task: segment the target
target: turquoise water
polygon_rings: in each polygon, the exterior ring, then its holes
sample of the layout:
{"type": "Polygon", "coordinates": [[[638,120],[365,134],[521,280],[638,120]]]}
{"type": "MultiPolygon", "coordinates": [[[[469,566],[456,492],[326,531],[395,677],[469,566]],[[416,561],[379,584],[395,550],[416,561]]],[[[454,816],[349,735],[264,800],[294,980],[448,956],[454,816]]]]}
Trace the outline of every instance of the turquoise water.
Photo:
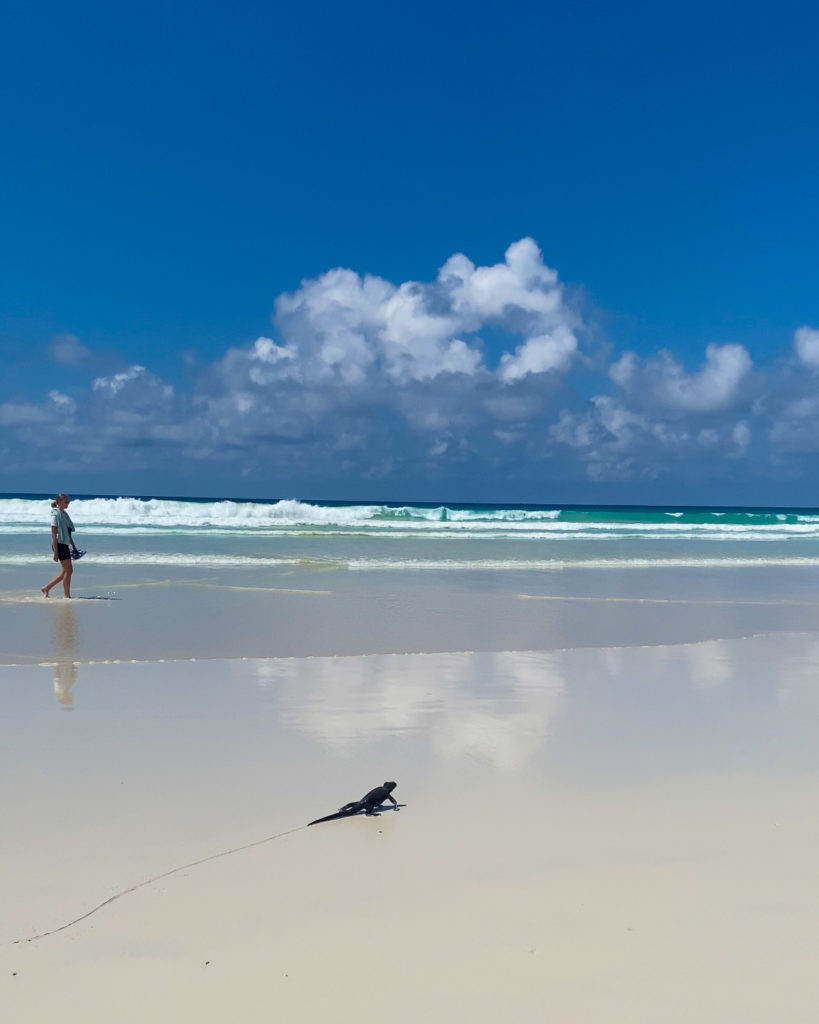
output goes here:
{"type": "MultiPolygon", "coordinates": [[[[570,568],[620,568],[819,565],[819,510],[807,508],[604,507],[545,505],[502,506],[451,504],[407,504],[122,497],[83,495],[73,498],[70,509],[81,543],[97,564],[121,564],[123,559],[146,566],[261,568],[286,563],[317,570],[344,569],[354,571],[536,570],[570,568]]],[[[40,563],[49,542],[49,496],[0,494],[0,568],[40,563]]]]}

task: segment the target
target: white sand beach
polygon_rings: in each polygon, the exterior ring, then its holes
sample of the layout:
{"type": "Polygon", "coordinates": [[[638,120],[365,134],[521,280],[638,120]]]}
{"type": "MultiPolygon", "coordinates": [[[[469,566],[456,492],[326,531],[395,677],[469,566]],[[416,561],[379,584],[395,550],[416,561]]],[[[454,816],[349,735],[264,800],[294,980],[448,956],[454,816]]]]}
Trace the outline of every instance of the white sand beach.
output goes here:
{"type": "Polygon", "coordinates": [[[542,651],[111,663],[56,662],[0,668],[3,727],[0,1000],[8,1020],[110,1022],[353,1020],[684,1022],[813,1021],[819,990],[815,966],[819,896],[815,885],[819,786],[815,673],[819,640],[807,633],[668,645],[542,651]],[[386,779],[396,779],[401,810],[303,828],[306,824],[386,779]]]}

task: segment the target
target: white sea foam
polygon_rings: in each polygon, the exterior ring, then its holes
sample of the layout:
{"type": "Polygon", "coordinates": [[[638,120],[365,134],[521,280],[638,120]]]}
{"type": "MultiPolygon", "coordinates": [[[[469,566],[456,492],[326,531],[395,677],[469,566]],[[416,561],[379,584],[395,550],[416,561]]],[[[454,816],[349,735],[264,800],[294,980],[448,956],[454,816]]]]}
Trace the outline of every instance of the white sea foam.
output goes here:
{"type": "MultiPolygon", "coordinates": [[[[560,546],[616,541],[626,543],[625,560],[645,541],[660,544],[670,555],[687,554],[670,548],[690,542],[726,545],[718,564],[729,565],[730,549],[739,543],[760,545],[754,564],[767,560],[761,549],[773,543],[801,542],[793,556],[811,556],[803,547],[819,540],[819,514],[746,510],[594,509],[387,506],[382,504],[324,505],[290,499],[275,502],[233,501],[193,501],[151,498],[80,498],[71,503],[71,514],[84,541],[105,537],[106,553],[97,555],[97,562],[120,561],[122,556],[111,551],[113,540],[120,538],[131,561],[144,560],[144,564],[234,566],[257,564],[245,540],[332,538],[377,538],[397,542],[419,538],[432,541],[535,542],[560,546]],[[163,537],[163,547],[171,547],[175,536],[195,538],[204,550],[201,554],[158,554],[134,550],[131,541],[137,538],[163,537]],[[241,538],[245,549],[236,555],[225,551],[224,541],[217,555],[208,541],[219,538],[241,538]]],[[[48,499],[0,498],[0,533],[10,539],[8,557],[25,557],[12,542],[27,535],[47,535],[50,521],[48,499]]],[[[546,554],[576,564],[569,556],[548,548],[546,554]]],[[[543,551],[533,549],[534,566],[543,551]]],[[[580,556],[594,557],[593,551],[579,551],[580,556]]]]}
{"type": "MultiPolygon", "coordinates": [[[[440,527],[444,524],[456,528],[523,524],[548,523],[559,518],[560,510],[499,509],[495,510],[449,509],[444,507],[365,505],[328,506],[292,500],[283,500],[273,503],[239,502],[234,501],[196,502],[162,499],[116,498],[93,498],[72,500],[70,511],[73,518],[85,527],[163,530],[186,528],[195,530],[256,531],[309,526],[342,528],[368,525],[384,529],[423,529],[429,525],[440,527]]],[[[41,528],[49,522],[49,502],[44,500],[0,498],[0,526],[7,528],[41,528]]]]}
{"type": "MultiPolygon", "coordinates": [[[[725,511],[700,512],[695,519],[686,512],[662,510],[607,515],[604,509],[591,514],[550,509],[463,508],[369,505],[328,506],[288,499],[272,503],[226,501],[202,502],[124,497],[79,499],[71,504],[72,517],[84,534],[146,536],[153,535],[266,536],[387,536],[397,539],[420,535],[431,538],[464,537],[531,539],[657,538],[767,541],[794,538],[819,538],[819,515],[734,513],[734,521],[727,521],[725,511]]],[[[38,534],[49,529],[49,501],[43,500],[0,498],[0,532],[12,535],[38,534]]]]}
{"type": "MultiPolygon", "coordinates": [[[[518,571],[559,571],[573,569],[642,569],[752,567],[819,567],[819,556],[763,556],[667,557],[643,558],[639,557],[607,558],[580,557],[576,558],[480,558],[466,559],[444,558],[364,558],[308,559],[234,555],[130,552],[98,554],[85,560],[82,567],[86,571],[94,566],[111,567],[163,567],[185,569],[230,569],[265,570],[277,566],[323,571],[336,570],[385,572],[518,571]]],[[[0,554],[0,568],[48,565],[41,554],[0,554]]]]}
{"type": "MultiPolygon", "coordinates": [[[[86,558],[82,568],[92,565],[114,566],[121,567],[125,565],[230,568],[266,568],[278,565],[316,564],[316,560],[289,559],[276,557],[258,556],[182,553],[130,552],[93,554],[86,558]]],[[[44,565],[44,559],[41,553],[26,554],[22,553],[12,554],[4,553],[0,555],[0,566],[44,565]]],[[[335,563],[323,561],[319,564],[331,566],[335,563]]]]}
{"type": "Polygon", "coordinates": [[[641,569],[751,567],[785,567],[798,566],[819,567],[819,556],[813,557],[773,558],[719,558],[660,558],[586,559],[494,560],[365,560],[351,560],[347,565],[347,569],[362,571],[392,570],[439,571],[472,571],[476,570],[499,571],[555,571],[573,569],[641,569]]]}

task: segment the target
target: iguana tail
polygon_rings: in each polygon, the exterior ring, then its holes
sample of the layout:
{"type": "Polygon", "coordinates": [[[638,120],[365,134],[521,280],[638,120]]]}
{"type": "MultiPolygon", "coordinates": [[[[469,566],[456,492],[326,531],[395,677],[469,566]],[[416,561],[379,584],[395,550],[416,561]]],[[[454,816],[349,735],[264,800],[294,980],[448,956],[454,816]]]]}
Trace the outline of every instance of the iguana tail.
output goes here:
{"type": "Polygon", "coordinates": [[[357,809],[349,811],[339,811],[324,817],[315,820],[308,823],[308,827],[315,824],[339,819],[354,815],[358,813],[357,809]]]}

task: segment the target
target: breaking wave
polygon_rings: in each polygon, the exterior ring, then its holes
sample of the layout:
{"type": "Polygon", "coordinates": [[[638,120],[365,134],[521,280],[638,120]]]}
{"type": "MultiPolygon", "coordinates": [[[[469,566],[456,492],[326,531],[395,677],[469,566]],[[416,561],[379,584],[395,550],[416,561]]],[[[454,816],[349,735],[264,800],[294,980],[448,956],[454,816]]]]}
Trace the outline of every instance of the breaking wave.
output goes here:
{"type": "MultiPolygon", "coordinates": [[[[400,539],[408,537],[537,540],[592,540],[623,538],[767,542],[794,539],[819,539],[819,511],[808,509],[705,509],[521,506],[517,507],[415,504],[361,504],[299,501],[295,499],[274,501],[204,500],[94,496],[74,498],[69,511],[84,534],[148,536],[152,535],[265,536],[379,536],[400,539]]],[[[0,532],[7,534],[41,533],[49,523],[49,499],[26,496],[0,496],[0,532]]]]}

